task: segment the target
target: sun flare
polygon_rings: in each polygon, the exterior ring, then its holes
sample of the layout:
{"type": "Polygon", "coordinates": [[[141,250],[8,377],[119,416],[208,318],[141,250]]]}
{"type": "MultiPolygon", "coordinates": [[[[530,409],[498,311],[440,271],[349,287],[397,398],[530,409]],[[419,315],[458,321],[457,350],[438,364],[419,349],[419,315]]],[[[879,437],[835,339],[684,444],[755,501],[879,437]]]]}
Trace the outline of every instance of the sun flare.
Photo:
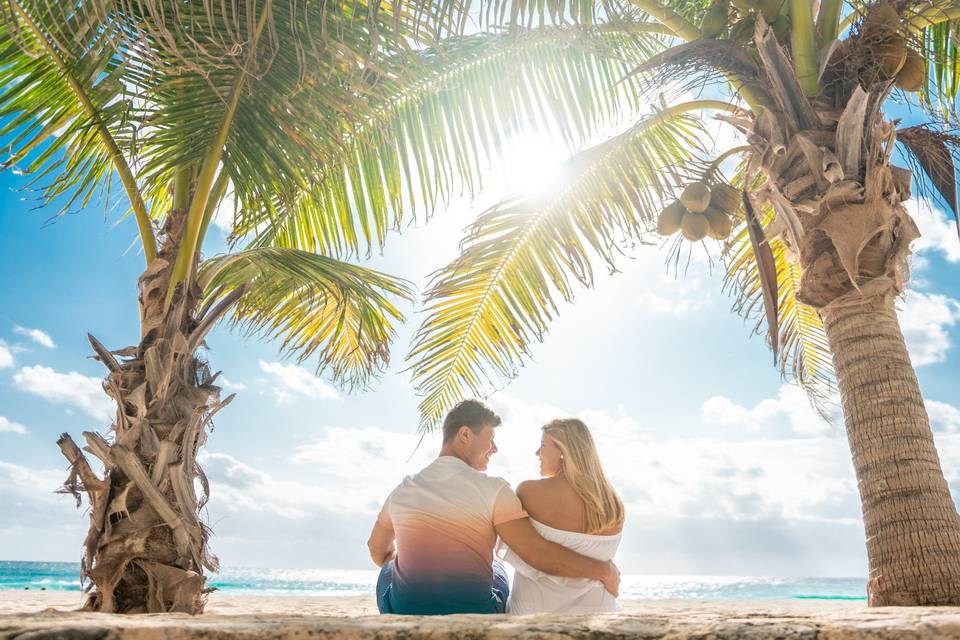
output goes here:
{"type": "Polygon", "coordinates": [[[563,144],[545,132],[535,130],[519,131],[504,144],[502,154],[506,185],[511,191],[529,195],[549,191],[561,179],[563,164],[570,154],[563,144]]]}

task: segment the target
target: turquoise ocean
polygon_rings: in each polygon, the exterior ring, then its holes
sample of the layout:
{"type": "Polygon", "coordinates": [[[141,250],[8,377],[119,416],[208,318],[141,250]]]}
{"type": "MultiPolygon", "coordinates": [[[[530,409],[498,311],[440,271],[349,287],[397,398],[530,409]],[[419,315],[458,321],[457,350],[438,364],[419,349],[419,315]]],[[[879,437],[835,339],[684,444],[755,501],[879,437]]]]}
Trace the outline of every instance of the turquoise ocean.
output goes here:
{"type": "MultiPolygon", "coordinates": [[[[865,578],[788,578],[733,576],[653,576],[625,574],[622,578],[621,597],[651,599],[697,599],[720,600],[747,599],[796,599],[865,600],[865,578]]],[[[281,569],[227,567],[209,577],[209,583],[227,595],[300,595],[327,596],[369,595],[373,593],[377,572],[372,570],[281,569]]],[[[37,590],[80,591],[78,563],[0,561],[0,590],[37,590]]]]}

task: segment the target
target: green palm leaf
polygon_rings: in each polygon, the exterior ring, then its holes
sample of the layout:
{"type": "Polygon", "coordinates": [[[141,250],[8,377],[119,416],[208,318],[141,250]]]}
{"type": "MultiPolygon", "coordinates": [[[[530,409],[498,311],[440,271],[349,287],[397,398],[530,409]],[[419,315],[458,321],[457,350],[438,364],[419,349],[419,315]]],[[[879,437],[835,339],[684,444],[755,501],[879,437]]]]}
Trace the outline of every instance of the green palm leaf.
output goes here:
{"type": "Polygon", "coordinates": [[[528,354],[530,343],[542,340],[552,317],[558,312],[557,299],[571,300],[575,284],[590,286],[593,280],[593,262],[598,259],[612,268],[623,242],[637,241],[651,223],[665,193],[671,192],[681,181],[676,168],[694,157],[704,136],[697,120],[678,112],[666,111],[647,117],[627,131],[570,159],[562,175],[563,190],[546,198],[512,198],[481,214],[468,232],[460,257],[436,273],[427,295],[428,315],[415,337],[409,359],[418,391],[425,396],[421,404],[422,428],[432,429],[445,411],[468,392],[481,396],[502,380],[513,376],[528,354]]]}
{"type": "Polygon", "coordinates": [[[232,307],[233,323],[248,334],[270,339],[281,338],[283,351],[301,362],[319,351],[320,371],[328,367],[332,378],[348,388],[362,386],[388,364],[390,343],[394,335],[394,324],[403,320],[403,316],[390,298],[411,299],[413,294],[407,282],[367,268],[329,258],[291,249],[257,248],[218,257],[203,262],[198,280],[206,293],[206,307],[211,308],[218,302],[238,295],[240,300],[232,307]]]}
{"type": "MultiPolygon", "coordinates": [[[[925,61],[925,82],[919,93],[920,101],[934,116],[955,116],[960,74],[957,70],[957,27],[960,16],[960,4],[952,0],[913,1],[902,7],[901,14],[908,23],[912,39],[925,61]]],[[[858,1],[848,20],[856,19],[868,12],[871,4],[858,1]]]]}
{"type": "Polygon", "coordinates": [[[341,256],[382,245],[388,230],[398,228],[409,211],[422,210],[426,216],[456,193],[479,191],[482,171],[494,160],[505,138],[528,122],[542,123],[575,148],[624,111],[636,108],[639,94],[633,80],[617,85],[631,65],[663,47],[662,36],[644,31],[643,24],[616,22],[592,28],[544,28],[516,35],[481,34],[449,41],[441,48],[402,53],[382,61],[375,73],[358,78],[362,100],[350,100],[347,106],[334,114],[341,128],[327,127],[338,143],[323,150],[309,168],[318,170],[299,187],[275,191],[271,197],[252,197],[242,194],[236,236],[253,235],[255,246],[282,246],[341,256]]]}
{"type": "Polygon", "coordinates": [[[145,178],[152,183],[168,185],[177,167],[201,167],[222,136],[222,170],[228,172],[236,196],[246,203],[287,195],[303,188],[315,173],[324,156],[341,143],[341,118],[364,102],[355,83],[377,70],[380,59],[410,49],[412,39],[422,36],[428,44],[435,36],[415,24],[414,3],[325,2],[320,5],[303,1],[194,2],[179,10],[167,3],[131,3],[131,17],[144,28],[141,36],[151,41],[151,55],[141,75],[131,80],[149,94],[149,133],[140,144],[145,178]],[[239,87],[235,108],[230,101],[239,87]]]}
{"type": "Polygon", "coordinates": [[[134,97],[124,80],[131,64],[113,45],[130,26],[123,16],[108,10],[94,10],[84,4],[80,9],[58,4],[12,1],[0,13],[0,122],[0,133],[8,142],[9,155],[2,165],[32,176],[31,187],[38,187],[42,204],[58,203],[60,214],[68,211],[76,205],[85,206],[97,195],[107,190],[116,169],[136,216],[148,258],[156,254],[151,223],[128,160],[134,140],[132,102],[134,97]]]}

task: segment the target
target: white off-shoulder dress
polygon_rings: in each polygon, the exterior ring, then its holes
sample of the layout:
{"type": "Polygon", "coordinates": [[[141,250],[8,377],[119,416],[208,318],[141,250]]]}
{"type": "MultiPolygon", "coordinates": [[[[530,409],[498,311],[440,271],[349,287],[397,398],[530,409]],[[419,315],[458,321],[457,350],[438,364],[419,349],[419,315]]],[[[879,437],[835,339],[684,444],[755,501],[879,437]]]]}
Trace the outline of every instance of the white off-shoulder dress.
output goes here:
{"type": "MultiPolygon", "coordinates": [[[[515,574],[507,605],[507,613],[524,614],[545,612],[580,613],[615,612],[620,610],[616,598],[605,589],[602,583],[596,580],[553,576],[542,572],[529,565],[508,547],[501,544],[498,555],[515,568],[515,574]]],[[[530,518],[535,529],[546,539],[564,546],[582,555],[599,560],[612,560],[619,546],[622,534],[608,535],[595,535],[561,530],[550,527],[530,518]]]]}

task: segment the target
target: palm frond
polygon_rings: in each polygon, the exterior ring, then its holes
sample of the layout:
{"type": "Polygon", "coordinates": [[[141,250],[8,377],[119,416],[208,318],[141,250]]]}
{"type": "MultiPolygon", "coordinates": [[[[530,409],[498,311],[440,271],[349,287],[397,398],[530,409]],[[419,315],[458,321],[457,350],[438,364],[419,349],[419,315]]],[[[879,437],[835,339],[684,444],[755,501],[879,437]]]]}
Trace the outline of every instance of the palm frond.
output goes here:
{"type": "Polygon", "coordinates": [[[956,157],[960,148],[960,136],[943,130],[930,124],[907,127],[897,130],[897,139],[909,152],[906,156],[913,168],[914,182],[920,195],[926,195],[931,193],[941,200],[952,212],[960,235],[960,206],[958,202],[956,175],[956,157]]]}
{"type": "MultiPolygon", "coordinates": [[[[600,20],[631,15],[641,12],[668,27],[672,33],[685,39],[693,39],[699,36],[699,23],[704,12],[710,5],[710,0],[551,0],[537,2],[527,0],[481,0],[476,14],[481,26],[488,28],[504,27],[521,28],[539,24],[559,25],[573,23],[590,26],[600,20]]],[[[447,0],[440,0],[443,5],[447,0]]]]}
{"type": "MultiPolygon", "coordinates": [[[[364,102],[353,82],[376,71],[380,59],[409,50],[417,29],[414,16],[400,18],[410,3],[389,4],[346,1],[315,3],[300,0],[277,2],[232,0],[220,3],[196,2],[177,8],[167,3],[130,3],[130,11],[147,41],[149,57],[143,76],[132,81],[148,85],[149,134],[139,144],[145,179],[155,184],[169,184],[177,167],[200,167],[211,148],[219,146],[217,135],[229,124],[222,151],[222,170],[228,172],[237,197],[250,202],[266,200],[302,189],[315,174],[327,149],[339,143],[340,117],[364,102]],[[234,88],[241,87],[235,107],[231,107],[234,88]],[[262,33],[257,27],[265,20],[262,33]]],[[[155,197],[164,198],[168,195],[159,190],[155,197]]]]}
{"type": "Polygon", "coordinates": [[[338,118],[364,101],[354,85],[339,80],[375,73],[378,60],[434,42],[442,33],[463,30],[459,0],[440,8],[424,0],[401,0],[389,3],[347,0],[316,3],[305,0],[144,1],[55,3],[48,0],[4,0],[0,5],[0,132],[12,140],[10,162],[50,184],[43,187],[44,204],[65,197],[64,209],[88,203],[97,191],[110,186],[115,165],[143,231],[149,229],[148,213],[159,219],[169,210],[172,178],[183,167],[199,168],[224,125],[232,87],[243,88],[224,146],[223,169],[229,173],[236,192],[249,201],[267,199],[302,188],[314,174],[324,151],[341,139],[338,118]],[[260,17],[266,18],[262,43],[255,37],[260,17]]]}
{"type": "Polygon", "coordinates": [[[438,204],[461,192],[476,193],[481,187],[481,176],[511,133],[531,122],[550,129],[573,149],[623,113],[637,107],[638,93],[632,81],[617,85],[631,65],[663,47],[662,36],[642,31],[643,23],[608,23],[592,28],[543,28],[528,33],[504,35],[481,34],[447,42],[443,48],[404,53],[382,62],[375,73],[362,78],[362,101],[334,113],[342,129],[333,131],[336,143],[318,156],[319,170],[300,188],[254,199],[242,193],[240,215],[236,223],[238,238],[252,233],[254,245],[291,247],[334,255],[347,255],[382,245],[388,230],[397,228],[411,212],[421,210],[428,217],[438,204]]]}
{"type": "MultiPolygon", "coordinates": [[[[832,415],[831,406],[835,402],[836,382],[830,350],[820,317],[813,308],[797,300],[800,284],[801,272],[797,256],[791,255],[789,247],[778,237],[767,238],[775,261],[778,298],[777,360],[782,376],[802,387],[819,413],[825,417],[832,415]]],[[[760,335],[766,331],[761,275],[746,226],[742,223],[734,232],[723,258],[725,272],[724,287],[734,298],[733,310],[748,320],[755,321],[753,332],[760,335]]],[[[775,216],[770,206],[757,211],[764,225],[768,225],[775,216]]]]}
{"type": "Polygon", "coordinates": [[[282,340],[281,350],[301,362],[318,352],[320,372],[329,369],[331,378],[347,388],[362,386],[389,363],[389,346],[394,334],[394,324],[403,320],[403,316],[391,299],[411,300],[412,292],[407,282],[373,270],[345,262],[296,250],[266,247],[215,257],[203,263],[199,272],[199,281],[205,292],[207,307],[236,294],[241,296],[233,309],[233,323],[249,335],[282,340]]]}
{"type": "Polygon", "coordinates": [[[32,176],[30,187],[39,189],[41,205],[57,202],[61,214],[76,206],[86,206],[96,195],[107,192],[115,170],[120,178],[138,222],[148,259],[155,255],[154,238],[147,211],[128,160],[133,135],[130,91],[123,81],[130,65],[112,44],[130,24],[111,10],[83,5],[72,10],[56,4],[10,0],[0,7],[0,126],[0,135],[7,139],[9,156],[1,166],[32,176]]]}
{"type": "Polygon", "coordinates": [[[904,4],[902,14],[910,27],[911,37],[924,60],[924,81],[919,93],[919,101],[926,110],[938,120],[955,120],[958,114],[957,101],[960,96],[960,56],[957,48],[960,23],[960,6],[951,0],[916,0],[904,4]]]}
{"type": "Polygon", "coordinates": [[[670,87],[677,95],[702,89],[712,84],[726,85],[728,78],[735,78],[738,83],[745,83],[759,90],[761,74],[759,66],[748,51],[739,43],[729,40],[700,39],[675,45],[649,58],[630,73],[640,75],[642,85],[646,91],[661,87],[670,87]]]}
{"type": "Polygon", "coordinates": [[[551,319],[558,313],[557,299],[572,300],[575,285],[591,286],[596,259],[612,268],[623,244],[640,241],[666,193],[672,192],[681,181],[677,169],[696,155],[705,136],[696,119],[684,114],[663,112],[647,117],[626,132],[571,158],[557,181],[565,187],[545,197],[511,198],[480,215],[463,240],[461,256],[435,274],[426,297],[429,314],[417,332],[409,358],[418,392],[425,397],[420,405],[422,429],[431,430],[446,410],[467,393],[482,396],[506,378],[512,377],[529,353],[531,343],[543,340],[551,319]]]}

